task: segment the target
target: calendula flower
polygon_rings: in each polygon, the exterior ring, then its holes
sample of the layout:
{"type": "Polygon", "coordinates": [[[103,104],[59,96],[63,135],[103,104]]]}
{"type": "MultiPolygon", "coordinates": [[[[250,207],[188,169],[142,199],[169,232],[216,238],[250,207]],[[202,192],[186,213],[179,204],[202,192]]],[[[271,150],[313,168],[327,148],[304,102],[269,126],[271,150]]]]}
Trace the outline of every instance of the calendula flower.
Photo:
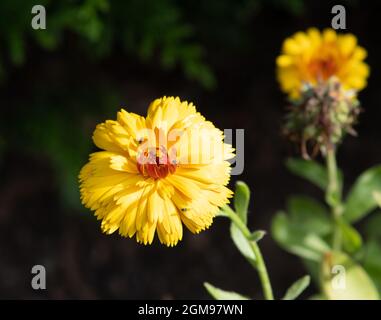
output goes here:
{"type": "Polygon", "coordinates": [[[110,234],[118,230],[120,235],[132,238],[135,234],[138,243],[151,244],[156,232],[161,243],[170,246],[176,245],[183,235],[183,224],[194,234],[209,227],[220,207],[228,203],[232,193],[226,186],[230,178],[230,164],[227,160],[234,157],[232,146],[223,142],[224,134],[201,115],[192,103],[181,102],[179,98],[165,97],[152,101],[146,118],[122,109],[117,115],[117,120],[109,120],[96,126],[93,136],[93,141],[102,151],[91,154],[89,162],[82,168],[79,176],[82,203],[95,212],[96,217],[102,221],[101,228],[103,232],[110,234]]]}
{"type": "Polygon", "coordinates": [[[313,86],[320,82],[326,81],[332,77],[336,77],[342,85],[344,90],[353,90],[357,92],[366,86],[369,73],[369,67],[364,61],[367,55],[367,53],[365,49],[357,45],[357,40],[355,36],[351,34],[337,34],[333,29],[326,29],[322,33],[312,27],[305,32],[298,32],[284,41],[281,54],[276,60],[277,68],[277,76],[283,91],[289,94],[290,98],[295,99],[299,98],[305,85],[309,86],[313,86]]]}

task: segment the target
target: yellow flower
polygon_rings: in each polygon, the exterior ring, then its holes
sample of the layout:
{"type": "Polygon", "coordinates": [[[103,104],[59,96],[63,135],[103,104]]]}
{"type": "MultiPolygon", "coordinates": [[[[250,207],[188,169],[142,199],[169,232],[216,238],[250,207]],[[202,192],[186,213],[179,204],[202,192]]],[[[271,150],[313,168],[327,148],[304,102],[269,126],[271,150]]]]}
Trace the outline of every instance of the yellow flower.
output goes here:
{"type": "Polygon", "coordinates": [[[357,45],[357,40],[355,36],[351,34],[337,34],[333,29],[327,29],[320,33],[316,28],[310,28],[306,33],[302,32],[298,32],[284,41],[281,55],[277,57],[277,77],[283,91],[289,94],[290,98],[298,98],[305,83],[313,86],[320,81],[325,81],[332,77],[337,77],[345,90],[353,90],[358,91],[362,89],[366,86],[369,73],[369,68],[367,64],[362,61],[367,57],[367,53],[365,49],[357,45]]]}
{"type": "Polygon", "coordinates": [[[227,160],[234,157],[232,146],[223,142],[224,134],[197,112],[193,103],[181,102],[179,98],[164,97],[154,100],[150,105],[146,118],[122,110],[118,112],[116,121],[109,120],[96,126],[93,136],[93,141],[102,151],[91,154],[89,162],[82,168],[79,176],[82,203],[95,212],[96,217],[102,221],[101,228],[103,232],[110,234],[118,230],[120,235],[132,237],[136,234],[138,243],[151,244],[156,231],[161,243],[172,246],[182,239],[183,231],[183,223],[192,233],[197,233],[209,227],[220,207],[229,202],[232,192],[226,187],[230,178],[230,164],[227,160]]]}

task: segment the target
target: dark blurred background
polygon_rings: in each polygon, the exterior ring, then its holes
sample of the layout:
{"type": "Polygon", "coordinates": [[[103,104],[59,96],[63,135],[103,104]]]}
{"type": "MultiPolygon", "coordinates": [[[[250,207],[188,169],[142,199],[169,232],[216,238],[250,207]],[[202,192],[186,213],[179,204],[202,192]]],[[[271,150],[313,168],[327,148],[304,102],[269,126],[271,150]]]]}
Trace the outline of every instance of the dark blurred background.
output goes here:
{"type": "MultiPolygon", "coordinates": [[[[144,114],[150,101],[164,95],[174,95],[195,103],[201,113],[221,128],[245,128],[245,170],[242,176],[233,176],[231,187],[236,179],[247,181],[252,190],[249,223],[251,228],[269,230],[271,219],[275,211],[284,207],[286,197],[292,193],[305,193],[322,197],[318,190],[288,173],[284,165],[286,157],[296,155],[279,134],[284,113],[285,99],[275,79],[275,61],[284,38],[299,30],[314,26],[321,28],[330,27],[332,16],[331,9],[337,1],[273,0],[151,0],[109,1],[105,0],[59,1],[1,0],[0,6],[0,298],[74,299],[93,298],[131,298],[174,299],[209,298],[201,283],[208,281],[219,287],[259,298],[261,293],[257,275],[236,249],[230,238],[228,221],[217,218],[211,229],[196,236],[187,231],[182,242],[177,247],[169,249],[159,244],[156,238],[153,246],[143,246],[117,235],[108,236],[101,234],[99,224],[90,211],[80,205],[77,176],[89,153],[96,150],[91,140],[91,134],[97,123],[114,118],[121,105],[131,112],[144,114]],[[36,264],[45,265],[47,272],[47,290],[34,291],[31,287],[31,267],[36,264]],[[31,9],[34,4],[45,5],[47,12],[47,30],[32,30],[30,23],[32,18],[31,9]]],[[[364,110],[358,126],[359,138],[346,138],[339,154],[339,164],[345,172],[347,185],[367,167],[381,162],[379,119],[381,115],[380,78],[381,66],[380,25],[381,4],[375,1],[340,1],[347,9],[347,31],[355,34],[369,55],[367,61],[371,67],[370,85],[359,95],[364,110]]],[[[269,236],[260,242],[270,273],[277,298],[282,295],[290,283],[306,273],[298,258],[283,252],[269,236]]],[[[316,290],[312,285],[305,296],[316,290]]]]}

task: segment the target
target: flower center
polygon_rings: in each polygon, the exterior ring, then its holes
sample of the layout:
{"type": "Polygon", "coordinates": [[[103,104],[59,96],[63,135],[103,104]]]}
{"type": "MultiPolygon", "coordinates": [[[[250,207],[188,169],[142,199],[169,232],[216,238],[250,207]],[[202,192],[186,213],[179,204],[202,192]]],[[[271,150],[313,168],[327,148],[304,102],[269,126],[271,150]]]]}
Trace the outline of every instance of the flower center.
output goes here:
{"type": "Polygon", "coordinates": [[[324,58],[320,58],[312,62],[311,63],[309,67],[311,71],[311,72],[314,76],[315,77],[321,78],[322,80],[326,80],[335,74],[337,70],[337,66],[333,58],[334,57],[326,57],[324,58]]]}
{"type": "Polygon", "coordinates": [[[173,174],[176,170],[177,164],[174,156],[170,157],[165,147],[161,146],[160,148],[156,147],[150,148],[141,153],[138,157],[137,166],[139,172],[144,176],[148,176],[155,179],[164,178],[169,174],[173,174]]]}

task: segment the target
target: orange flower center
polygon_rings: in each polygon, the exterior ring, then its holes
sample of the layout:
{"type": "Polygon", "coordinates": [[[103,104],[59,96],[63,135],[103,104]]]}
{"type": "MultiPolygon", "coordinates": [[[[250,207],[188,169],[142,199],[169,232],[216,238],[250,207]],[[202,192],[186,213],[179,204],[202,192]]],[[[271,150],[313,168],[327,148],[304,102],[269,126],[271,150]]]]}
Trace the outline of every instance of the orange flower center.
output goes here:
{"type": "Polygon", "coordinates": [[[173,174],[176,170],[177,164],[174,156],[170,157],[165,147],[161,146],[160,148],[150,148],[141,153],[138,157],[137,166],[139,172],[144,176],[148,176],[155,179],[164,178],[169,174],[173,174]]]}
{"type": "Polygon", "coordinates": [[[320,58],[315,59],[309,64],[309,69],[312,75],[315,79],[317,78],[322,80],[326,80],[328,79],[332,76],[336,74],[337,70],[337,64],[335,63],[335,59],[332,57],[322,57],[320,58]]]}

